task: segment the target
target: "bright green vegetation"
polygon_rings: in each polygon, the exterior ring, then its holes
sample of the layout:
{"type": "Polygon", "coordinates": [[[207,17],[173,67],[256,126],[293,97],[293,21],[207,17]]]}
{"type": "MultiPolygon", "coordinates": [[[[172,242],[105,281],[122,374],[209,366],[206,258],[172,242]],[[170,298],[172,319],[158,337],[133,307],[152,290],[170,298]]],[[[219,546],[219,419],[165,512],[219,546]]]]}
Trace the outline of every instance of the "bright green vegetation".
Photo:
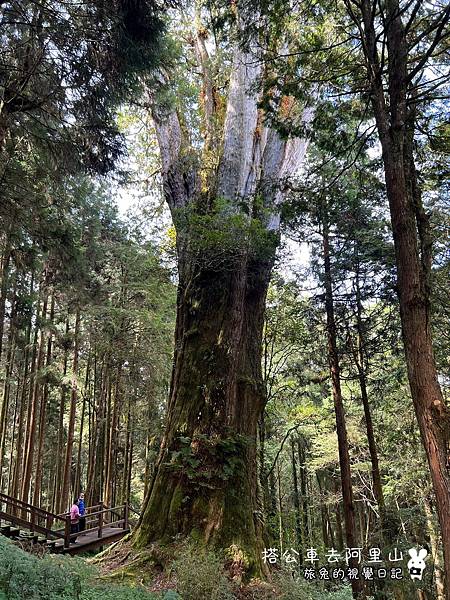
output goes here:
{"type": "MultiPolygon", "coordinates": [[[[222,559],[212,552],[198,550],[191,546],[184,546],[178,557],[172,564],[168,570],[174,577],[177,589],[171,589],[156,594],[149,592],[140,585],[122,585],[100,582],[97,569],[82,559],[51,555],[40,558],[23,551],[6,538],[0,535],[0,600],[201,600],[233,600],[238,598],[236,584],[229,580],[225,574],[222,559]]],[[[348,588],[342,588],[333,592],[323,592],[318,585],[310,586],[293,580],[289,572],[276,574],[271,585],[261,584],[249,586],[248,593],[253,600],[269,600],[274,597],[275,589],[278,598],[285,600],[349,600],[350,594],[348,588]]]]}
{"type": "Polygon", "coordinates": [[[128,587],[110,584],[106,584],[96,581],[97,574],[94,568],[88,565],[85,560],[52,555],[48,555],[43,558],[38,558],[23,551],[6,538],[0,535],[0,598],[10,600],[155,600],[164,598],[164,600],[176,600],[177,596],[173,594],[161,595],[152,594],[139,587],[128,587]]]}

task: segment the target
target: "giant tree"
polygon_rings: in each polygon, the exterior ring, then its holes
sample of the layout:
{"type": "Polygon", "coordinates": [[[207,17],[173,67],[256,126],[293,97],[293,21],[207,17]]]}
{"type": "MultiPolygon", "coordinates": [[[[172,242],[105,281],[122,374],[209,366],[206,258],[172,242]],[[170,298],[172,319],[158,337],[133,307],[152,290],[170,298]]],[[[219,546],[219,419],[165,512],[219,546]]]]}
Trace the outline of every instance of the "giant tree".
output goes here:
{"type": "MultiPolygon", "coordinates": [[[[261,370],[261,345],[265,300],[279,235],[279,209],[284,195],[277,183],[299,169],[306,151],[306,141],[299,137],[283,138],[266,124],[255,89],[265,73],[261,50],[253,39],[244,48],[236,44],[231,50],[231,69],[225,102],[215,81],[212,58],[209,54],[205,28],[198,27],[193,39],[197,64],[202,74],[200,97],[203,141],[200,153],[197,142],[190,145],[187,116],[174,108],[163,107],[153,100],[152,113],[159,145],[165,198],[171,211],[177,235],[178,272],[179,276],[174,360],[166,427],[154,476],[149,487],[135,541],[140,546],[155,541],[169,541],[179,535],[227,549],[234,560],[250,573],[261,572],[261,526],[257,508],[256,434],[265,399],[261,370]]],[[[235,28],[245,29],[245,18],[235,16],[235,28]]],[[[305,109],[297,115],[303,121],[311,119],[311,110],[305,109]]],[[[296,110],[286,98],[284,110],[296,110]]]]}

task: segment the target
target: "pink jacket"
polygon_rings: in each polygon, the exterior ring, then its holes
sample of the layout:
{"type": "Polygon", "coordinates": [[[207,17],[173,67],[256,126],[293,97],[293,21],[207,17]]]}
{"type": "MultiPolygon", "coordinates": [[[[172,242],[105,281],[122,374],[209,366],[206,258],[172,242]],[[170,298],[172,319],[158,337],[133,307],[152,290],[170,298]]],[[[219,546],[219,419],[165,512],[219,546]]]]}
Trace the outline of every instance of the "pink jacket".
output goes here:
{"type": "Polygon", "coordinates": [[[75,504],[73,504],[70,510],[70,518],[72,523],[77,523],[79,519],[79,515],[80,515],[78,506],[75,504]]]}

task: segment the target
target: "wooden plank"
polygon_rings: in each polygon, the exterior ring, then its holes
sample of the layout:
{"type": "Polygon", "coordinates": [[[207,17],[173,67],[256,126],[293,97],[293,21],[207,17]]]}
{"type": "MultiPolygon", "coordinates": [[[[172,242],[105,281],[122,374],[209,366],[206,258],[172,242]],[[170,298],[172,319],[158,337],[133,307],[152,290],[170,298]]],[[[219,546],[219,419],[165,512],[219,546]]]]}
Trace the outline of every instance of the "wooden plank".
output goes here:
{"type": "Polygon", "coordinates": [[[103,536],[99,538],[97,529],[91,532],[82,533],[78,534],[76,542],[71,544],[69,548],[64,548],[63,540],[57,540],[54,547],[55,551],[61,551],[72,555],[92,550],[101,546],[109,544],[120,539],[129,533],[129,529],[124,529],[116,527],[103,527],[103,536]]]}

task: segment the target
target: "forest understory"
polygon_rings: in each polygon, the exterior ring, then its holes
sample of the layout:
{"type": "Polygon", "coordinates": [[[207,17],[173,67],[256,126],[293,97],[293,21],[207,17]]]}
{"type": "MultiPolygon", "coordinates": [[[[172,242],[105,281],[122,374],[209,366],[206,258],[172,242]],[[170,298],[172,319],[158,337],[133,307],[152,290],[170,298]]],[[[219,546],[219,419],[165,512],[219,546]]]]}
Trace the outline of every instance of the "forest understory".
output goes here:
{"type": "Polygon", "coordinates": [[[315,0],[311,2],[276,0],[89,0],[12,0],[0,3],[0,600],[109,600],[450,600],[450,389],[449,34],[450,6],[439,0],[315,0]]]}

